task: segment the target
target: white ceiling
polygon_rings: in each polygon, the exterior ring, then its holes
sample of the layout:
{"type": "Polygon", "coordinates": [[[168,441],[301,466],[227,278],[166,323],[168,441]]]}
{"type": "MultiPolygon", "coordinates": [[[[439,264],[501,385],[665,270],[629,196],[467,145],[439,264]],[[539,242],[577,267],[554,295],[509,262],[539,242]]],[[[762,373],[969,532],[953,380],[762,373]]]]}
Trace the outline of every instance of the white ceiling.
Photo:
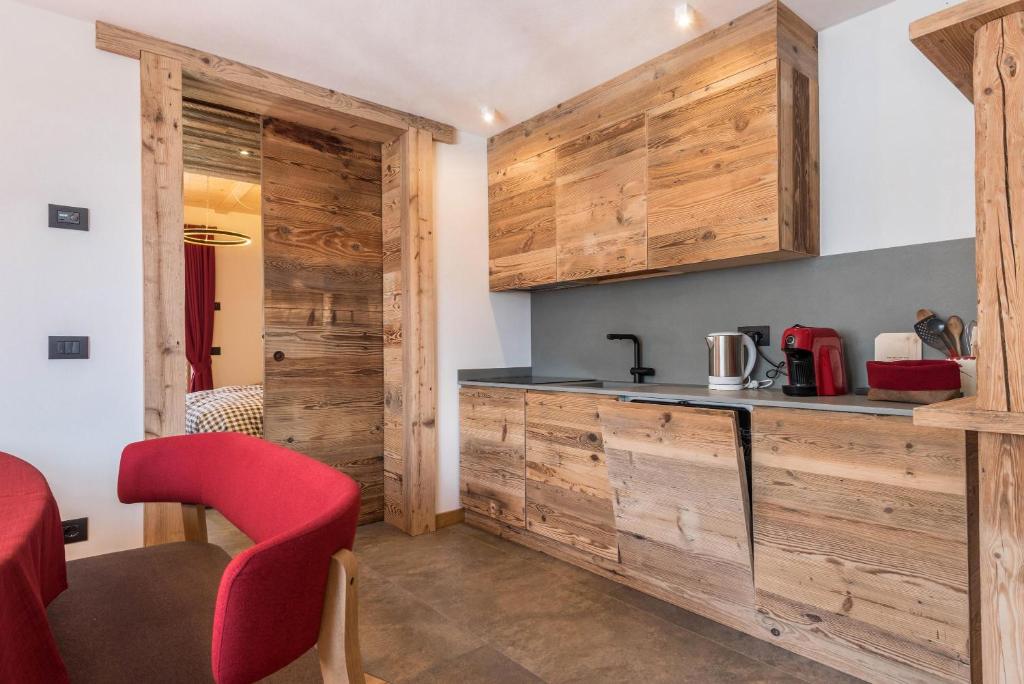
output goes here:
{"type": "MultiPolygon", "coordinates": [[[[102,20],[451,124],[463,130],[489,136],[763,4],[766,0],[691,0],[698,23],[685,31],[674,24],[673,13],[680,0],[292,0],[21,0],[28,4],[87,20],[102,20]],[[492,106],[500,116],[493,126],[481,122],[480,106],[492,106]]],[[[885,4],[892,0],[787,0],[787,4],[818,30],[885,4]]]]}

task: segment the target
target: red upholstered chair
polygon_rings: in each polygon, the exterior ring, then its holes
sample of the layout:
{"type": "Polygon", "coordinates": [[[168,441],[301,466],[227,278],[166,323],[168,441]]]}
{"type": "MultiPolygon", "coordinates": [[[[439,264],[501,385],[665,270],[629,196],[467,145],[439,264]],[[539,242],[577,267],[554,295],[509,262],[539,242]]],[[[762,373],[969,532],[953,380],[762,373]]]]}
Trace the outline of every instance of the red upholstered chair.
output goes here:
{"type": "MultiPolygon", "coordinates": [[[[251,683],[281,669],[317,645],[324,682],[365,682],[359,653],[356,616],[356,564],[352,549],[359,510],[359,486],[348,476],[319,462],[265,441],[236,433],[209,433],[149,440],[128,445],[122,455],[117,494],[122,502],[182,502],[193,506],[192,513],[202,517],[205,504],[216,509],[256,543],[226,564],[216,595],[210,661],[214,680],[221,684],[251,683]]],[[[148,552],[165,547],[153,546],[135,552],[148,552]]],[[[197,528],[205,538],[205,522],[197,528]]]]}

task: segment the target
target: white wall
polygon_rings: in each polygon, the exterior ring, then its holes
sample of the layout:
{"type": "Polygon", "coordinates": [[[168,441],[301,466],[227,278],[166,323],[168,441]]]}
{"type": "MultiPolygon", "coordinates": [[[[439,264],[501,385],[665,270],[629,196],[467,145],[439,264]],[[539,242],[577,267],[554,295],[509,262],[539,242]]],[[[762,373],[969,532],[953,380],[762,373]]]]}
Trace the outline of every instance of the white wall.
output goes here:
{"type": "Polygon", "coordinates": [[[821,155],[821,254],[850,252],[974,236],[973,105],[909,42],[908,29],[910,22],[946,7],[949,0],[899,0],[825,30],[819,33],[821,155]]]}
{"type": "Polygon", "coordinates": [[[138,546],[141,542],[141,507],[120,505],[116,495],[117,469],[121,447],[143,435],[140,198],[139,63],[95,49],[93,24],[0,0],[0,161],[0,330],[0,448],[31,462],[47,477],[64,518],[90,517],[89,541],[66,547],[69,558],[138,546]],[[90,360],[47,361],[47,335],[88,335],[92,339],[90,360]],[[89,233],[47,228],[47,203],[89,207],[91,224],[89,233]]]}
{"type": "Polygon", "coordinates": [[[459,131],[457,145],[436,144],[435,224],[438,297],[438,423],[439,447],[437,512],[459,509],[459,444],[457,371],[461,368],[492,368],[530,365],[531,318],[529,293],[489,293],[488,288],[488,236],[486,139],[459,131]]]}

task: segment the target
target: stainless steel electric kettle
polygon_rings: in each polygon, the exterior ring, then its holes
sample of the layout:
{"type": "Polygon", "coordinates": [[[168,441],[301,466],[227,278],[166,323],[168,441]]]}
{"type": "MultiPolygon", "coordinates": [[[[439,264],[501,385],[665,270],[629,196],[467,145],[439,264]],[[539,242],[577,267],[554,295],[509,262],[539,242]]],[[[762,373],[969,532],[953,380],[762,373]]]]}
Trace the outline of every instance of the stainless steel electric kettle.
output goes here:
{"type": "Polygon", "coordinates": [[[756,348],[752,339],[747,334],[736,332],[719,332],[708,334],[705,339],[708,347],[709,357],[708,377],[709,389],[718,390],[741,390],[747,385],[757,359],[756,348]]]}

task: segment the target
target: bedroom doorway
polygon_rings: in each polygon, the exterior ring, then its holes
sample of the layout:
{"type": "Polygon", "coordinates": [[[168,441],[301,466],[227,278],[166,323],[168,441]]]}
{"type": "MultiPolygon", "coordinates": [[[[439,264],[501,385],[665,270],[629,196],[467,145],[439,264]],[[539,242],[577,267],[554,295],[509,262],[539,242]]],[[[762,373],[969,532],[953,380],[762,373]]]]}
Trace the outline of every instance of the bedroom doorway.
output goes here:
{"type": "Polygon", "coordinates": [[[230,431],[263,437],[264,329],[262,192],[261,187],[261,124],[259,116],[185,97],[182,106],[183,185],[185,260],[184,268],[186,349],[188,368],[185,420],[185,433],[230,431]]]}

